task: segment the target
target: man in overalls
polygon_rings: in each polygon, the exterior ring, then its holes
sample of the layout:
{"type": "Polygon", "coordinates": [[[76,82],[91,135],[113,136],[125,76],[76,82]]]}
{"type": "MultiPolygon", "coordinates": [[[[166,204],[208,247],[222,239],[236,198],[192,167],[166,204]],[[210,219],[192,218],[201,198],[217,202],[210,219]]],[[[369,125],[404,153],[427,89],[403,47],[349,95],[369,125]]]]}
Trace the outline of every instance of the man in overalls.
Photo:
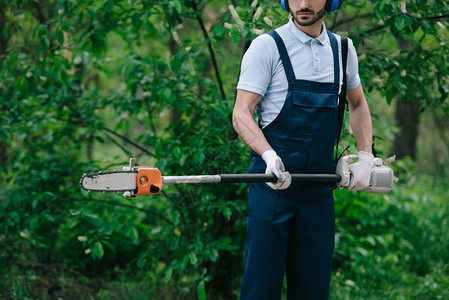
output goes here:
{"type": "MultiPolygon", "coordinates": [[[[237,132],[253,151],[249,173],[274,173],[279,180],[275,183],[255,183],[250,185],[247,225],[245,268],[241,288],[241,299],[280,299],[283,280],[286,270],[288,299],[328,299],[331,275],[331,265],[334,247],[335,220],[333,191],[335,184],[291,183],[290,173],[335,173],[334,148],[336,137],[340,129],[337,118],[338,96],[341,90],[343,76],[340,37],[327,31],[323,21],[324,14],[339,8],[342,0],[281,0],[281,6],[292,14],[289,23],[255,39],[243,58],[232,122],[237,132]],[[259,124],[255,123],[253,117],[255,110],[259,119],[259,124]]],[[[357,145],[359,158],[350,168],[354,176],[349,189],[360,190],[367,187],[372,166],[372,127],[369,109],[359,80],[357,56],[354,46],[349,39],[347,70],[347,98],[349,106],[350,122],[357,145]]]]}

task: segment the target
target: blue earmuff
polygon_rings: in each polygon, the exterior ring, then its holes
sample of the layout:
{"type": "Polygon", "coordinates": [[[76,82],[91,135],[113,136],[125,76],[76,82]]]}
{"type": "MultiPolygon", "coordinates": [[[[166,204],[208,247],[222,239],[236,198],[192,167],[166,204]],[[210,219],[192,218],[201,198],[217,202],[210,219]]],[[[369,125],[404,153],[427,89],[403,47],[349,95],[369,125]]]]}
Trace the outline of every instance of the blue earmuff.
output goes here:
{"type": "MultiPolygon", "coordinates": [[[[326,3],[325,8],[326,12],[331,12],[336,10],[341,7],[343,0],[326,0],[326,3]]],[[[279,1],[283,9],[288,12],[290,11],[289,7],[288,0],[281,0],[279,1]]]]}
{"type": "Polygon", "coordinates": [[[327,0],[326,3],[326,11],[328,12],[332,12],[336,10],[341,7],[343,0],[327,0]]]}
{"type": "Polygon", "coordinates": [[[279,1],[282,7],[285,11],[289,12],[288,0],[281,0],[279,1]]]}

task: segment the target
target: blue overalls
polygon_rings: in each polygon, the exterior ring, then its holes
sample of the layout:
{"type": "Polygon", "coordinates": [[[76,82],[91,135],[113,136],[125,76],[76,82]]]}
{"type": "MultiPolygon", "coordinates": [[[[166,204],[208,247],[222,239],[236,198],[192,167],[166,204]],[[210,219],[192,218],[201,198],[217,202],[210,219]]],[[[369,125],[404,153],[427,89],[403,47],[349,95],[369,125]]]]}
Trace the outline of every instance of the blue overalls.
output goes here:
{"type": "MultiPolygon", "coordinates": [[[[250,183],[246,243],[245,268],[241,288],[241,300],[254,299],[265,299],[269,300],[280,299],[284,273],[286,269],[288,299],[328,299],[331,274],[331,266],[334,247],[335,219],[333,191],[335,184],[318,184],[293,182],[287,190],[273,190],[264,183],[250,183]]],[[[335,162],[333,158],[334,145],[339,128],[337,117],[337,110],[340,75],[337,40],[333,34],[328,32],[333,52],[334,68],[334,83],[322,83],[296,79],[286,47],[280,36],[273,29],[269,34],[275,39],[289,84],[287,96],[283,108],[275,120],[263,129],[265,137],[284,163],[286,170],[292,173],[335,173],[335,162]]],[[[248,173],[264,173],[267,166],[260,156],[253,152],[248,173]]]]}

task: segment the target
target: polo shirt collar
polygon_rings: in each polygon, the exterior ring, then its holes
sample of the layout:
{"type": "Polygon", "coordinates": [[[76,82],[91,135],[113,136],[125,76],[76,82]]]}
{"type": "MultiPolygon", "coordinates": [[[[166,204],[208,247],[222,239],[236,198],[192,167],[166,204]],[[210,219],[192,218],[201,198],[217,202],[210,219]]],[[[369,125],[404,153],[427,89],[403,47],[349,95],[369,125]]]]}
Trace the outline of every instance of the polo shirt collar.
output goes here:
{"type": "Polygon", "coordinates": [[[320,45],[324,45],[326,40],[327,34],[326,26],[325,25],[323,21],[322,31],[320,35],[316,38],[313,38],[309,36],[299,29],[294,23],[293,18],[290,18],[290,20],[288,24],[288,27],[291,33],[303,43],[308,43],[312,40],[317,40],[320,45]]]}

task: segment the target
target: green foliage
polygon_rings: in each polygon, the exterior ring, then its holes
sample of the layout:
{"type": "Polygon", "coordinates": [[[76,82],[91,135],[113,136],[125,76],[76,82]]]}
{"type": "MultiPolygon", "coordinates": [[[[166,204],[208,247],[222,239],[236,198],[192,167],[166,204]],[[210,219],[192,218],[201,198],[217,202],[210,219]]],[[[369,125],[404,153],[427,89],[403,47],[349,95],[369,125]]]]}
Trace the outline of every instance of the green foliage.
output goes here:
{"type": "MultiPolygon", "coordinates": [[[[367,196],[355,195],[347,191],[341,191],[337,194],[336,211],[338,216],[336,242],[336,254],[334,259],[335,273],[333,279],[333,294],[336,299],[364,299],[368,298],[383,299],[414,299],[421,298],[442,299],[446,298],[449,283],[446,279],[448,268],[447,240],[448,232],[447,227],[449,206],[445,200],[449,191],[444,183],[435,183],[432,178],[421,177],[417,183],[412,177],[403,185],[396,186],[390,195],[367,196]]],[[[406,167],[411,167],[409,162],[406,167]]]]}
{"type": "MultiPolygon", "coordinates": [[[[166,175],[246,173],[249,150],[234,134],[231,123],[233,96],[241,56],[251,40],[262,32],[285,23],[286,17],[276,1],[158,1],[72,1],[3,1],[0,6],[6,20],[0,33],[0,158],[7,154],[7,161],[0,170],[0,275],[6,279],[0,282],[0,296],[16,299],[47,297],[51,288],[35,289],[46,284],[36,281],[35,274],[54,282],[68,294],[55,292],[55,296],[77,295],[81,298],[94,294],[100,298],[145,298],[150,294],[157,298],[231,299],[237,297],[242,270],[246,209],[247,185],[165,186],[161,194],[127,199],[115,194],[96,194],[80,191],[78,180],[84,172],[120,168],[126,165],[129,157],[137,157],[140,165],[155,165],[166,175]],[[77,289],[78,285],[86,286],[94,273],[109,280],[102,289],[77,289]]],[[[401,181],[391,195],[372,195],[342,191],[336,192],[338,221],[334,275],[334,297],[338,299],[371,298],[448,298],[447,231],[447,186],[416,175],[411,162],[401,161],[394,165],[401,181]]],[[[333,31],[349,32],[360,54],[360,73],[369,98],[380,106],[379,93],[390,103],[393,98],[419,94],[423,108],[447,113],[448,75],[447,19],[437,17],[448,10],[448,3],[440,0],[429,3],[422,1],[353,1],[326,23],[333,31]],[[344,25],[353,20],[350,32],[344,25]]],[[[385,131],[381,134],[381,150],[386,153],[391,144],[388,133],[396,130],[378,109],[379,119],[385,131]]],[[[353,144],[351,136],[346,132],[344,140],[353,144]]]]}
{"type": "Polygon", "coordinates": [[[373,13],[367,24],[351,28],[349,36],[355,41],[355,45],[363,45],[366,54],[360,62],[360,69],[362,78],[368,91],[376,89],[382,93],[389,105],[396,96],[406,100],[416,98],[421,100],[423,108],[431,109],[440,106],[448,97],[449,84],[448,75],[448,63],[445,58],[449,53],[449,48],[446,42],[448,38],[447,23],[447,12],[449,8],[447,1],[382,1],[363,1],[363,5],[359,2],[347,3],[357,9],[365,6],[358,14],[362,16],[369,11],[373,13]]]}

